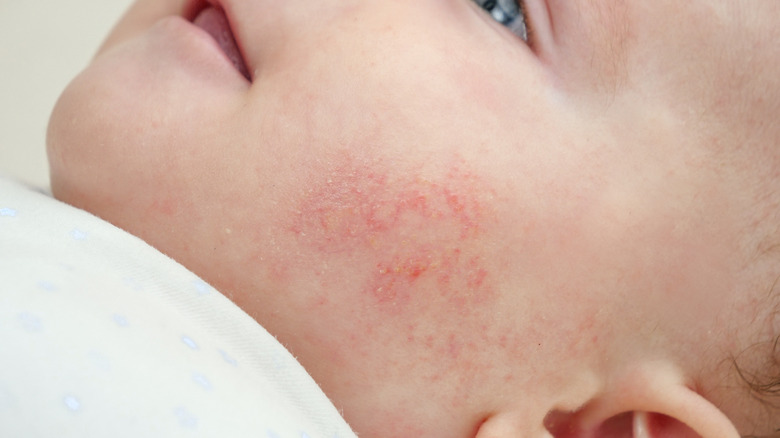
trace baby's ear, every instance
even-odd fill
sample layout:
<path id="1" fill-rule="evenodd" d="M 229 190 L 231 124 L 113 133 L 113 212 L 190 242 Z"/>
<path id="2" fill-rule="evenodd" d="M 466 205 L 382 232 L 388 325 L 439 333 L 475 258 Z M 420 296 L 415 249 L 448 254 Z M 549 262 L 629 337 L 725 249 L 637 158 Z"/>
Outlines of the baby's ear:
<path id="1" fill-rule="evenodd" d="M 615 381 L 608 390 L 597 396 L 577 412 L 553 412 L 547 417 L 546 426 L 553 438 L 739 438 L 739 434 L 731 421 L 711 402 L 686 385 L 683 375 L 676 368 L 664 363 L 649 363 L 638 367 Z"/>

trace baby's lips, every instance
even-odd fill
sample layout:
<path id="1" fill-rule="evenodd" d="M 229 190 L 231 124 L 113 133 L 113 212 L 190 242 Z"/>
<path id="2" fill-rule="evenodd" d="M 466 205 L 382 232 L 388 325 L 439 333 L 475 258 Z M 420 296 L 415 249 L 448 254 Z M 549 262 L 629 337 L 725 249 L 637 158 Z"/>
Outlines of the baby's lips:
<path id="1" fill-rule="evenodd" d="M 251 80 L 251 76 L 239 48 L 230 26 L 229 20 L 221 8 L 213 6 L 208 6 L 201 11 L 193 20 L 193 24 L 199 27 L 211 35 L 234 66 L 246 79 Z"/>

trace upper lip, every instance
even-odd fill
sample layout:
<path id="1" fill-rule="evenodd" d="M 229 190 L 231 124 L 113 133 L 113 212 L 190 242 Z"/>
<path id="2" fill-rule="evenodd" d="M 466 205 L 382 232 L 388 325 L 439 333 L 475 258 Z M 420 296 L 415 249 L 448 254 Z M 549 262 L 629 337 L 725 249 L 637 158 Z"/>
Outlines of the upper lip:
<path id="1" fill-rule="evenodd" d="M 188 21 L 192 22 L 207 8 L 211 7 L 220 9 L 224 13 L 227 18 L 229 30 L 238 48 L 242 64 L 249 70 L 249 65 L 243 51 L 241 41 L 234 22 L 231 16 L 231 11 L 229 5 L 225 5 L 225 0 L 187 0 L 182 11 L 182 17 Z M 242 70 L 242 74 L 251 81 L 250 72 Z"/>
<path id="2" fill-rule="evenodd" d="M 213 1 L 209 0 L 188 0 L 184 7 L 182 11 L 182 17 L 191 22 L 196 18 L 198 14 L 206 8 L 210 6 L 221 6 Z"/>

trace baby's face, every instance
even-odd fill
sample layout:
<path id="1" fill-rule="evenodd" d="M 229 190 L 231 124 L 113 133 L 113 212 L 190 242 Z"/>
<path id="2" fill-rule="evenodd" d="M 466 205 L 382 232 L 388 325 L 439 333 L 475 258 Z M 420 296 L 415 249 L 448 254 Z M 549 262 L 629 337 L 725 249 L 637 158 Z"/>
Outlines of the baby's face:
<path id="1" fill-rule="evenodd" d="M 596 358 L 624 347 L 633 332 L 658 333 L 652 344 L 690 343 L 678 352 L 698 365 L 700 335 L 739 318 L 722 310 L 734 307 L 735 262 L 746 253 L 735 231 L 749 222 L 748 206 L 717 167 L 727 154 L 703 153 L 701 145 L 753 140 L 753 131 L 775 107 L 777 79 L 765 65 L 777 54 L 776 0 L 754 1 L 742 12 L 731 1 L 607 1 L 527 0 L 525 7 L 532 34 L 530 47 L 468 0 L 221 0 L 249 79 L 193 21 L 204 22 L 205 1 L 139 0 L 113 33 L 93 63 L 66 90 L 53 115 L 49 135 L 53 190 L 58 197 L 95 213 L 141 237 L 214 284 L 292 350 L 354 426 L 366 436 L 467 436 L 488 416 L 512 406 L 532 430 L 582 367 L 607 367 Z M 626 314 L 626 302 L 652 320 Z"/>

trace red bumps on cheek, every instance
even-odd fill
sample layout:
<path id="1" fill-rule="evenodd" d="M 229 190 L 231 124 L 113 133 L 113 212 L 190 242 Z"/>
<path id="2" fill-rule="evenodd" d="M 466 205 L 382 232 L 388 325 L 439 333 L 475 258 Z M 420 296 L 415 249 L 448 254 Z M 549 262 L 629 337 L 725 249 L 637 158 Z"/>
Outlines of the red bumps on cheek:
<path id="1" fill-rule="evenodd" d="M 461 313 L 494 294 L 494 282 L 488 266 L 484 240 L 495 223 L 496 216 L 492 208 L 493 194 L 475 174 L 467 171 L 462 163 L 453 164 L 443 174 L 436 177 L 424 177 L 418 172 L 395 173 L 379 164 L 368 165 L 346 158 L 318 176 L 298 204 L 288 229 L 305 248 L 324 263 L 338 261 L 349 271 L 343 274 L 355 279 L 356 291 L 378 306 L 389 310 L 400 311 L 414 301 L 417 306 L 426 302 L 456 306 Z"/>

